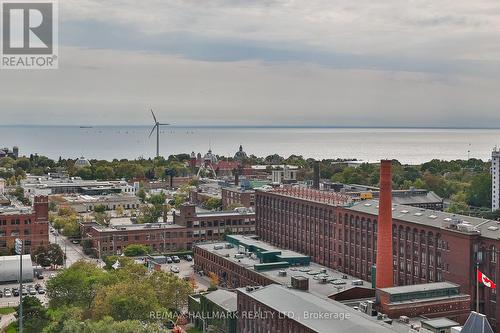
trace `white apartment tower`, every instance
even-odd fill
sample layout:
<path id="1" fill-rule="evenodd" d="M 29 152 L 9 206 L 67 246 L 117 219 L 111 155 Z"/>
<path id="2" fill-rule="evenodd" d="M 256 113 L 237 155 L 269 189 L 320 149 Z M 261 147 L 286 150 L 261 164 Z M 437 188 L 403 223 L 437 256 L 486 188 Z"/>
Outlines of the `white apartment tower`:
<path id="1" fill-rule="evenodd" d="M 500 151 L 496 146 L 492 153 L 491 173 L 492 175 L 492 211 L 500 209 Z"/>

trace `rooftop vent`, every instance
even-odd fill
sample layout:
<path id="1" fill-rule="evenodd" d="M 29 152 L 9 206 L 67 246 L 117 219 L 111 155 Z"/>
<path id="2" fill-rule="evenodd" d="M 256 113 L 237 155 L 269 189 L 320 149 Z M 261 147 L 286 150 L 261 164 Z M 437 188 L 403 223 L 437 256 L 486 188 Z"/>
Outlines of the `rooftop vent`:
<path id="1" fill-rule="evenodd" d="M 402 210 L 401 213 L 406 214 L 410 211 L 407 210 Z"/>
<path id="2" fill-rule="evenodd" d="M 429 215 L 429 218 L 432 219 L 437 219 L 437 216 L 435 215 Z"/>
<path id="3" fill-rule="evenodd" d="M 417 212 L 413 215 L 418 216 L 422 216 L 423 214 L 419 212 Z"/>

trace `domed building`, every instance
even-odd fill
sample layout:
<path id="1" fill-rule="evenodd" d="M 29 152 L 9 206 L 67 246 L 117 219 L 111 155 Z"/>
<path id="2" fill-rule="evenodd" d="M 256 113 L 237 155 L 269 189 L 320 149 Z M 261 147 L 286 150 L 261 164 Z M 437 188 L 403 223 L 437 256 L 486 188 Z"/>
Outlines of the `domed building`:
<path id="1" fill-rule="evenodd" d="M 90 167 L 91 165 L 91 163 L 86 158 L 82 156 L 83 157 L 78 158 L 75 162 L 75 167 L 78 168 Z"/>
<path id="2" fill-rule="evenodd" d="M 238 161 L 242 161 L 247 158 L 247 156 L 246 152 L 243 151 L 242 145 L 240 145 L 239 148 L 239 150 L 235 153 L 234 158 L 234 160 Z"/>
<path id="3" fill-rule="evenodd" d="M 217 163 L 218 160 L 216 156 L 213 154 L 211 149 L 210 148 L 206 154 L 205 153 L 204 159 L 203 157 L 205 163 L 209 162 L 213 164 Z"/>

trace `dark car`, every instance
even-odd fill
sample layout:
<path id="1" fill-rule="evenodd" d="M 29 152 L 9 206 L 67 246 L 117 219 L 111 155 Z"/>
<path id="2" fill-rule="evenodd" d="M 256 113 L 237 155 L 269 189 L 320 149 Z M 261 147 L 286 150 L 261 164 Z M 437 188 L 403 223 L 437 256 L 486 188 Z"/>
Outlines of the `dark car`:
<path id="1" fill-rule="evenodd" d="M 186 255 L 185 258 L 186 261 L 192 261 L 193 259 L 191 255 Z"/>
<path id="2" fill-rule="evenodd" d="M 167 256 L 166 259 L 167 264 L 171 264 L 173 261 L 171 257 Z"/>
<path id="3" fill-rule="evenodd" d="M 16 288 L 12 290 L 12 293 L 14 297 L 18 297 L 20 294 L 18 289 Z"/>

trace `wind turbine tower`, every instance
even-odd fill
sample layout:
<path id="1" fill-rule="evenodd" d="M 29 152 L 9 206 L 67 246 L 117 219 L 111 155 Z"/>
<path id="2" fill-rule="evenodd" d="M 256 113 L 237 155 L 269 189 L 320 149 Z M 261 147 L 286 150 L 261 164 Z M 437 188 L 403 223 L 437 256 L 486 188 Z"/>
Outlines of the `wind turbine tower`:
<path id="1" fill-rule="evenodd" d="M 166 126 L 171 124 L 165 123 L 160 123 L 157 119 L 152 109 L 151 108 L 151 112 L 155 123 L 149 135 L 149 139 L 155 130 L 156 128 L 156 157 L 159 157 L 159 145 L 160 139 L 160 126 Z"/>

